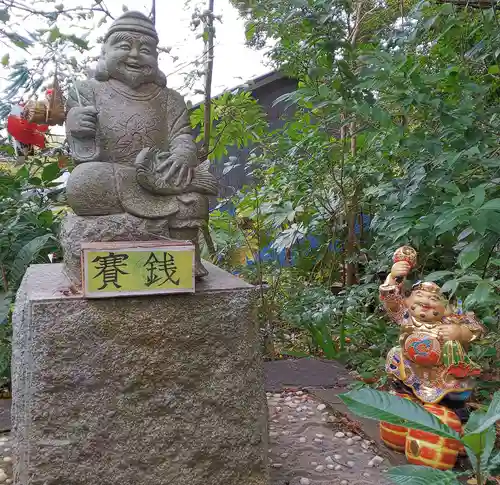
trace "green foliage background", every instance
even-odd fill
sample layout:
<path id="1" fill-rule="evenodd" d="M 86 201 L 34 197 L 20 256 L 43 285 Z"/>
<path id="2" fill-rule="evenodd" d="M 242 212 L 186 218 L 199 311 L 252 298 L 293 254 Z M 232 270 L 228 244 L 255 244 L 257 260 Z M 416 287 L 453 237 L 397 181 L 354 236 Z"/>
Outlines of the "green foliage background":
<path id="1" fill-rule="evenodd" d="M 386 352 L 394 342 L 398 331 L 389 327 L 377 301 L 377 288 L 390 267 L 393 250 L 410 243 L 419 252 L 419 263 L 411 278 L 439 281 L 450 299 L 461 299 L 467 309 L 476 311 L 490 329 L 489 336 L 471 350 L 493 380 L 497 374 L 499 298 L 500 196 L 499 119 L 500 41 L 499 14 L 492 8 L 459 7 L 451 3 L 342 1 L 336 0 L 253 0 L 235 3 L 247 20 L 247 41 L 258 49 L 272 38 L 270 56 L 277 68 L 299 80 L 299 89 L 276 100 L 290 107 L 286 126 L 259 138 L 249 164 L 255 185 L 242 189 L 232 200 L 238 215 L 236 225 L 256 263 L 251 270 L 239 269 L 258 283 L 266 282 L 274 289 L 263 298 L 263 330 L 275 353 L 314 354 L 345 360 L 366 377 L 380 374 Z M 294 268 L 284 268 L 259 261 L 258 250 L 273 240 L 276 250 L 286 249 L 294 260 Z M 225 242 L 235 245 L 234 224 L 231 238 L 219 238 L 219 256 L 232 266 Z M 369 231 L 354 232 L 361 213 L 373 217 Z M 223 231 L 219 213 L 212 214 L 213 233 Z M 305 238 L 308 234 L 320 241 L 319 248 L 310 248 Z M 329 251 L 339 241 L 342 252 Z M 489 389 L 480 391 L 487 398 Z"/>

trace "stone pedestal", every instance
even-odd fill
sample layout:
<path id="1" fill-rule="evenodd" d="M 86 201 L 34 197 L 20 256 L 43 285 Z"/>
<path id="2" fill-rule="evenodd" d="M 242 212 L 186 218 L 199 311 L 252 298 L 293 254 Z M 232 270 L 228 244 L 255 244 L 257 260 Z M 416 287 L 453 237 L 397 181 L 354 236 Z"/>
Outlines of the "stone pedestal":
<path id="1" fill-rule="evenodd" d="M 252 310 L 256 295 L 253 287 L 209 264 L 210 275 L 197 286 L 197 294 L 101 300 L 86 300 L 68 291 L 69 283 L 61 265 L 34 265 L 28 270 L 18 294 L 14 318 L 13 363 L 13 433 L 16 485 L 268 485 L 267 462 L 267 411 L 258 333 Z"/>

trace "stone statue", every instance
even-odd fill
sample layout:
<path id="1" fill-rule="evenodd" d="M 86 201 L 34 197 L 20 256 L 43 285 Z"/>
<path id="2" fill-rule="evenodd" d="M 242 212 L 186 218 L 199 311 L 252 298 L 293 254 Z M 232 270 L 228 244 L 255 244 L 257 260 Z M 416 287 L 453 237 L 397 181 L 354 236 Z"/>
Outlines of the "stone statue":
<path id="1" fill-rule="evenodd" d="M 217 194 L 217 181 L 208 171 L 208 161 L 198 165 L 197 148 L 193 140 L 186 105 L 180 94 L 166 87 L 166 77 L 158 68 L 158 35 L 151 20 L 139 12 L 127 12 L 113 23 L 106 35 L 94 78 L 75 84 L 68 97 L 66 127 L 67 137 L 76 166 L 67 184 L 67 200 L 77 217 L 82 216 L 80 226 L 94 220 L 94 232 L 99 232 L 97 223 L 99 219 L 108 225 L 106 240 L 112 240 L 115 231 L 119 240 L 124 238 L 124 226 L 128 225 L 131 239 L 142 240 L 163 237 L 192 241 L 196 248 L 196 278 L 204 277 L 208 273 L 201 263 L 198 239 L 200 227 L 208 220 L 208 196 Z M 82 229 L 72 228 L 74 235 Z M 109 227 L 112 222 L 118 227 Z"/>
<path id="2" fill-rule="evenodd" d="M 480 373 L 480 368 L 466 356 L 466 351 L 470 343 L 484 336 L 485 329 L 472 312 L 464 314 L 460 309 L 453 309 L 443 294 L 439 286 L 430 282 L 419 282 L 414 285 L 410 294 L 406 296 L 403 290 L 403 284 L 416 259 L 416 253 L 412 248 L 404 247 L 396 251 L 391 271 L 384 284 L 380 286 L 380 298 L 391 319 L 400 326 L 400 345 L 392 349 L 387 356 L 386 371 L 391 378 L 403 385 L 404 390 L 408 391 L 422 402 L 433 404 L 446 401 L 446 405 L 456 409 L 461 409 L 473 390 L 475 377 Z"/>

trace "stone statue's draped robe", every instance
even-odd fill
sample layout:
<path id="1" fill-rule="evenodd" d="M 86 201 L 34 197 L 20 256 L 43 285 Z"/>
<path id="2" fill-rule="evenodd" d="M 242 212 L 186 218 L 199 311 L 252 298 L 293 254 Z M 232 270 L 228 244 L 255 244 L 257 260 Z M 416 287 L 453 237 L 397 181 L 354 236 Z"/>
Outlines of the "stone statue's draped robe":
<path id="1" fill-rule="evenodd" d="M 112 80 L 103 82 L 91 79 L 78 84 L 71 90 L 66 109 L 81 106 L 94 106 L 98 113 L 96 144 L 99 149 L 94 153 L 81 151 L 81 141 L 68 135 L 71 150 L 77 164 L 89 164 L 86 177 L 95 177 L 97 193 L 91 195 L 97 205 L 102 196 L 104 210 L 98 214 L 93 206 L 93 212 L 84 215 L 106 215 L 110 213 L 127 212 L 140 218 L 155 219 L 173 218 L 183 221 L 181 227 L 198 227 L 208 216 L 208 197 L 195 193 L 166 196 L 155 195 L 143 189 L 137 182 L 134 163 L 139 152 L 146 147 L 156 148 L 166 152 L 174 153 L 192 167 L 197 166 L 197 149 L 192 137 L 187 109 L 182 96 L 173 90 L 150 84 L 136 91 L 119 82 Z M 79 167 L 79 171 L 85 172 L 85 167 Z M 102 194 L 98 193 L 101 187 Z"/>

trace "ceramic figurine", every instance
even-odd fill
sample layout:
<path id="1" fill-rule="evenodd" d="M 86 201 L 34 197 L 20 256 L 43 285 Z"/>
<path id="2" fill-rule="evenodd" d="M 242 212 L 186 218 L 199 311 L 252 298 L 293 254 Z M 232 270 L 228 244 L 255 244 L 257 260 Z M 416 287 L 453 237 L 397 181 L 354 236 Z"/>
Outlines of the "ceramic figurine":
<path id="1" fill-rule="evenodd" d="M 386 363 L 386 370 L 389 375 L 406 386 L 422 403 L 438 403 L 444 398 L 454 401 L 465 401 L 470 395 L 474 386 L 474 378 L 479 372 L 479 367 L 464 355 L 470 343 L 484 335 L 485 328 L 472 313 L 463 314 L 453 310 L 437 284 L 429 282 L 418 282 L 413 286 L 409 296 L 403 295 L 403 286 L 407 276 L 416 259 L 416 253 L 410 248 L 406 247 L 397 251 L 394 258 L 395 262 L 384 284 L 380 286 L 380 298 L 391 319 L 401 327 L 399 345 L 389 352 Z M 409 261 L 400 256 L 407 252 Z"/>
<path id="2" fill-rule="evenodd" d="M 473 313 L 463 313 L 460 304 L 457 309 L 453 309 L 437 284 L 430 282 L 418 282 L 414 284 L 409 295 L 405 295 L 404 287 L 407 276 L 416 263 L 417 255 L 414 249 L 407 246 L 395 251 L 391 272 L 379 289 L 380 298 L 391 319 L 400 326 L 399 345 L 389 351 L 386 362 L 386 372 L 395 383 L 399 384 L 398 389 L 409 394 L 404 396 L 420 403 L 442 421 L 461 432 L 459 410 L 463 409 L 474 388 L 474 380 L 481 368 L 466 355 L 470 343 L 482 337 L 486 330 Z M 446 470 L 453 467 L 461 448 L 459 441 L 443 439 L 431 434 L 381 423 L 381 437 L 387 446 L 400 451 L 404 449 L 409 462 Z"/>

